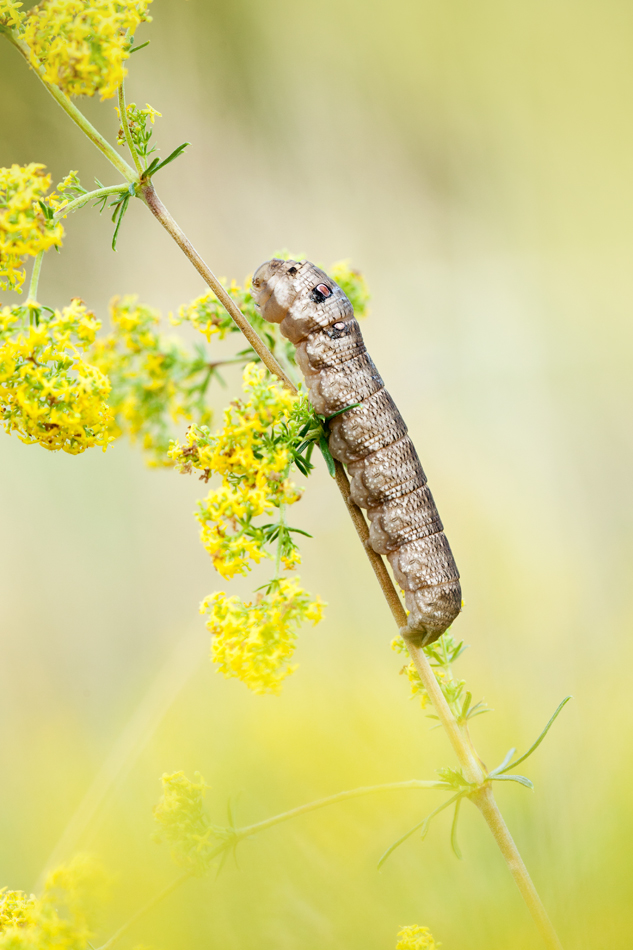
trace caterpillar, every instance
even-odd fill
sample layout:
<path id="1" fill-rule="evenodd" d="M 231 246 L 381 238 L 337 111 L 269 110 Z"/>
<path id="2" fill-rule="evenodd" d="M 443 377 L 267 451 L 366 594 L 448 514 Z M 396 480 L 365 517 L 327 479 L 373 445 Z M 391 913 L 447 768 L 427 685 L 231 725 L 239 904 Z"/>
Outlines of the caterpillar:
<path id="1" fill-rule="evenodd" d="M 459 574 L 419 458 L 404 422 L 367 350 L 351 304 L 344 292 L 327 274 L 310 262 L 273 259 L 259 266 L 252 279 L 252 296 L 264 320 L 280 325 L 280 333 L 295 345 L 297 362 L 306 380 L 310 402 L 318 414 L 329 418 L 329 446 L 332 456 L 344 464 L 349 472 L 351 497 L 358 506 L 366 509 L 370 525 L 369 542 L 375 552 L 388 558 L 396 580 L 403 591 L 409 616 L 402 634 L 424 645 L 434 642 L 459 614 L 462 601 Z"/>

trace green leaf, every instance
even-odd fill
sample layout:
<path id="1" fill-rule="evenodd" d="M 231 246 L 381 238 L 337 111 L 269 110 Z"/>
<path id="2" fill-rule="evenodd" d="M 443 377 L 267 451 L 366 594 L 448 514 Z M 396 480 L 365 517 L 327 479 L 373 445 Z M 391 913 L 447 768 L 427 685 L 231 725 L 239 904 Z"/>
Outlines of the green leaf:
<path id="1" fill-rule="evenodd" d="M 455 803 L 455 808 L 453 820 L 451 828 L 451 847 L 457 858 L 461 860 L 462 856 L 457 840 L 457 830 L 460 807 L 463 799 L 460 796 Z"/>
<path id="2" fill-rule="evenodd" d="M 137 52 L 150 45 L 150 40 L 147 41 L 137 46 L 133 46 L 129 51 L 130 55 Z"/>
<path id="3" fill-rule="evenodd" d="M 115 222 L 115 228 L 112 240 L 112 250 L 116 251 L 117 240 L 122 221 L 127 209 L 130 200 L 130 196 L 127 192 L 116 206 L 112 217 L 112 221 Z"/>
<path id="4" fill-rule="evenodd" d="M 542 742 L 556 719 L 568 701 L 572 699 L 571 694 L 563 699 L 550 719 L 544 729 L 535 742 L 524 755 L 515 760 L 505 767 L 497 771 L 497 775 L 505 772 L 527 759 L 538 747 Z"/>
<path id="5" fill-rule="evenodd" d="M 325 436 L 321 436 L 318 443 L 321 452 L 327 465 L 328 471 L 331 477 L 335 477 L 335 465 L 334 460 L 330 452 L 327 440 Z"/>
<path id="6" fill-rule="evenodd" d="M 506 766 L 508 766 L 513 756 L 516 752 L 516 748 L 511 748 L 507 753 L 500 765 L 495 768 L 488 773 L 488 777 L 491 777 L 504 770 Z"/>
<path id="7" fill-rule="evenodd" d="M 155 159 L 153 161 L 147 169 L 144 177 L 150 177 L 156 174 L 160 170 L 178 158 L 191 143 L 185 142 L 176 148 L 167 158 L 162 161 Z"/>
<path id="8" fill-rule="evenodd" d="M 532 790 L 534 789 L 534 785 L 527 777 L 520 775 L 498 775 L 493 777 L 493 781 L 513 781 L 518 783 Z"/>
<path id="9" fill-rule="evenodd" d="M 341 409 L 329 416 L 325 417 L 320 417 L 325 421 L 323 422 L 328 422 L 341 414 L 361 405 L 358 401 L 357 403 L 352 404 Z"/>
<path id="10" fill-rule="evenodd" d="M 435 816 L 455 802 L 463 796 L 464 792 L 459 792 L 453 796 L 423 819 L 391 845 L 382 855 L 378 863 L 377 869 L 380 870 L 390 855 L 405 841 L 418 830 L 422 830 L 422 838 L 426 837 L 430 823 Z"/>

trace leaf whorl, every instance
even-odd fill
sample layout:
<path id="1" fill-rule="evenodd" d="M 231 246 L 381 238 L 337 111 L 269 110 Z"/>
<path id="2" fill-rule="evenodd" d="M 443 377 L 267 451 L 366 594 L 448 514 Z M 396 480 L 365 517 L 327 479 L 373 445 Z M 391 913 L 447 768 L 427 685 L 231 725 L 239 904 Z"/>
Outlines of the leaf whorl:
<path id="1" fill-rule="evenodd" d="M 273 259 L 260 266 L 253 278 L 252 293 L 264 319 L 280 325 L 280 332 L 296 346 L 297 361 L 306 379 L 310 400 L 318 415 L 330 416 L 349 406 L 353 407 L 330 420 L 329 448 L 332 456 L 346 465 L 350 475 L 350 493 L 356 504 L 367 509 L 370 526 L 370 543 L 377 553 L 386 555 L 403 592 L 409 615 L 406 635 L 425 645 L 437 639 L 450 626 L 462 607 L 459 574 L 416 451 L 403 420 L 366 349 L 351 304 L 340 287 L 313 263 Z"/>

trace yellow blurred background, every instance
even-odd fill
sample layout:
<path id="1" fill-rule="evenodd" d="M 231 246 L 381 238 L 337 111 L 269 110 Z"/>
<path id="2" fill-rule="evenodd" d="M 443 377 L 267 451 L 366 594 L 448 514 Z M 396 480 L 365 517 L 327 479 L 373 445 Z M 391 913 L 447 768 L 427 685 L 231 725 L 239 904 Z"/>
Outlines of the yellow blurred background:
<path id="1" fill-rule="evenodd" d="M 567 948 L 630 948 L 633 923 L 632 723 L 630 707 L 633 544 L 631 382 L 633 271 L 633 7 L 620 1 L 413 0 L 154 0 L 154 23 L 138 32 L 152 44 L 132 59 L 127 98 L 163 112 L 156 129 L 163 157 L 186 139 L 192 146 L 156 180 L 165 203 L 217 273 L 241 279 L 278 248 L 288 247 L 324 264 L 346 257 L 365 273 L 373 296 L 365 337 L 416 443 L 461 569 L 466 607 L 453 632 L 472 646 L 457 669 L 496 712 L 475 721 L 473 737 L 488 766 L 497 764 L 511 745 L 528 748 L 564 694 L 575 698 L 525 770 L 537 787 L 499 786 L 498 800 Z M 96 851 L 116 877 L 104 936 L 175 874 L 166 850 L 149 841 L 161 772 L 199 769 L 209 784 L 208 807 L 221 825 L 229 796 L 243 824 L 346 787 L 433 776 L 454 759 L 446 741 L 409 698 L 400 658 L 391 652 L 392 621 L 333 486 L 321 466 L 293 518 L 315 537 L 303 545 L 305 587 L 330 603 L 325 622 L 301 635 L 298 670 L 279 697 L 252 697 L 240 682 L 222 680 L 207 661 L 208 638 L 196 605 L 222 583 L 197 539 L 193 510 L 205 487 L 191 478 L 146 469 L 139 452 L 125 443 L 77 457 L 54 455 L 2 435 L 0 582 L 0 884 L 31 890 L 52 853 L 64 860 L 76 849 Z M 462 862 L 449 851 L 449 814 L 439 817 L 425 842 L 413 837 L 376 873 L 376 861 L 391 842 L 438 804 L 437 792 L 393 792 L 315 813 L 245 843 L 219 877 L 187 884 L 133 930 L 129 941 L 171 949 L 390 950 L 400 924 L 426 924 L 446 950 L 528 950 L 539 941 L 493 841 L 473 808 L 461 810 Z M 114 255 L 109 220 L 88 209 L 68 220 L 64 251 L 45 260 L 39 298 L 55 307 L 81 295 L 105 322 L 111 295 L 134 292 L 166 313 L 203 290 L 198 276 L 139 201 L 129 211 Z M 1 114 L 0 164 L 44 162 L 59 181 L 72 167 L 85 183 L 117 181 L 106 162 L 69 122 L 7 43 L 0 43 Z M 117 133 L 113 101 L 78 103 L 111 139 Z M 243 594 L 261 582 L 257 573 L 233 586 Z M 217 408 L 230 397 L 216 389 Z"/>

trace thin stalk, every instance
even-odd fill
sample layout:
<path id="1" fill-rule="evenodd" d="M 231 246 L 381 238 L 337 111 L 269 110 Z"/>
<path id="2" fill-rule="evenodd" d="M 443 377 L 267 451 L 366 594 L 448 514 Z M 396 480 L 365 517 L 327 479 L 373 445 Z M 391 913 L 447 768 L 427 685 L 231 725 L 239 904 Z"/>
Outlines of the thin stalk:
<path id="1" fill-rule="evenodd" d="M 38 286 L 41 268 L 45 251 L 41 250 L 36 256 L 33 265 L 30 282 L 28 293 L 28 300 L 36 302 L 37 300 Z"/>
<path id="2" fill-rule="evenodd" d="M 229 847 L 235 846 L 238 842 L 252 836 L 257 833 L 311 811 L 349 799 L 382 791 L 416 789 L 435 789 L 446 790 L 447 786 L 443 783 L 436 781 L 411 780 L 407 781 L 364 787 L 346 791 L 311 802 L 254 824 L 236 830 L 234 835 L 217 846 L 208 857 L 210 862 Z M 179 876 L 158 892 L 126 921 L 98 950 L 108 950 L 124 936 L 136 922 L 179 887 L 194 875 L 188 871 Z"/>
<path id="3" fill-rule="evenodd" d="M 79 196 L 66 204 L 55 212 L 54 216 L 54 220 L 58 221 L 65 217 L 69 214 L 83 207 L 87 202 L 111 195 L 125 193 L 128 187 L 124 184 L 119 184 L 96 189 Z"/>
<path id="4" fill-rule="evenodd" d="M 430 698 L 440 721 L 459 760 L 464 776 L 469 783 L 480 786 L 485 780 L 485 775 L 467 737 L 461 729 L 444 696 L 423 648 L 411 640 L 405 638 L 409 653 L 419 675 L 424 687 Z"/>
<path id="5" fill-rule="evenodd" d="M 411 780 L 372 786 L 368 786 L 346 791 L 311 802 L 255 824 L 236 830 L 236 837 L 240 840 L 306 813 L 349 799 L 382 791 L 410 789 L 432 789 L 447 790 L 447 784 L 438 781 Z"/>
<path id="6" fill-rule="evenodd" d="M 156 894 L 129 918 L 98 950 L 108 950 L 122 938 L 135 923 L 175 890 L 183 883 L 192 877 L 192 873 L 188 871 L 176 878 Z"/>
<path id="7" fill-rule="evenodd" d="M 213 291 L 269 371 L 280 379 L 291 392 L 298 391 L 295 386 L 264 342 L 255 331 L 217 278 L 164 206 L 150 182 L 142 187 L 140 195 L 152 213 L 174 240 L 192 263 L 205 282 Z"/>
<path id="8" fill-rule="evenodd" d="M 135 164 L 140 179 L 144 170 L 134 144 L 131 133 L 128 120 L 126 103 L 124 81 L 119 87 L 118 94 L 119 110 L 121 125 L 124 132 L 125 139 Z"/>
<path id="9" fill-rule="evenodd" d="M 36 62 L 28 45 L 11 30 L 3 28 L 2 32 L 21 54 L 56 102 L 93 143 L 99 150 L 129 182 L 134 182 L 138 179 L 135 172 L 113 147 L 76 107 L 60 88 L 46 80 L 44 76 L 45 69 Z"/>
<path id="10" fill-rule="evenodd" d="M 470 797 L 482 814 L 505 859 L 511 874 L 534 920 L 546 947 L 550 950 L 564 950 L 561 943 L 505 822 L 497 804 L 489 784 L 485 784 L 474 793 Z"/>

